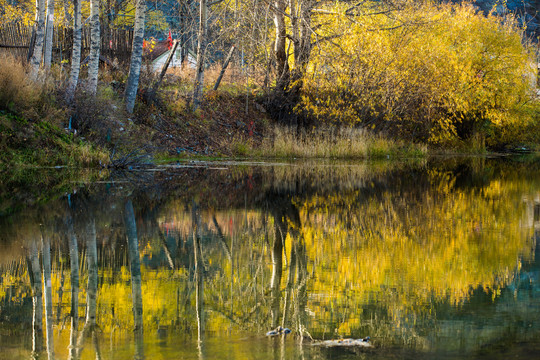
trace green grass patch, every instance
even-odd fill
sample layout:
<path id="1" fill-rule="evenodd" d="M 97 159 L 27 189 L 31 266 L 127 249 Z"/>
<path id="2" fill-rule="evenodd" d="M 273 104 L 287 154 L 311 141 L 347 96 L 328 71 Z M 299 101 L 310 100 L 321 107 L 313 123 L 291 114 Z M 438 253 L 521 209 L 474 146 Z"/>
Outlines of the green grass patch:
<path id="1" fill-rule="evenodd" d="M 46 121 L 29 121 L 15 114 L 2 111 L 0 115 L 0 168 L 6 169 L 16 167 L 41 166 L 95 166 L 108 163 L 108 154 L 88 143 L 81 141 L 74 141 L 73 135 Z"/>

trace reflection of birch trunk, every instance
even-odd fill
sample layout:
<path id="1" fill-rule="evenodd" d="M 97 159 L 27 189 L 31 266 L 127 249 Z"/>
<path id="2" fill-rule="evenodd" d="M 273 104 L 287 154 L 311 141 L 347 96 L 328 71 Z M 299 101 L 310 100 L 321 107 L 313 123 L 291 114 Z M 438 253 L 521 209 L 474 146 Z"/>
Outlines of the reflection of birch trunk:
<path id="1" fill-rule="evenodd" d="M 30 253 L 28 261 L 29 272 L 33 299 L 33 320 L 32 325 L 33 329 L 32 346 L 33 353 L 32 357 L 37 358 L 37 353 L 42 352 L 43 332 L 43 318 L 42 320 L 43 312 L 42 293 L 41 270 L 39 260 L 39 255 L 37 245 L 34 240 L 30 246 Z"/>
<path id="2" fill-rule="evenodd" d="M 135 351 L 134 360 L 143 360 L 144 358 L 144 344 L 143 340 L 144 340 L 143 330 L 142 325 L 140 329 L 135 329 L 134 333 L 135 347 Z"/>
<path id="3" fill-rule="evenodd" d="M 87 300 L 86 318 L 85 327 L 93 329 L 96 323 L 96 314 L 97 308 L 96 304 L 98 284 L 98 276 L 97 253 L 96 236 L 95 221 L 92 216 L 87 225 L 87 229 L 86 233 L 87 237 L 87 255 L 88 277 Z"/>
<path id="4" fill-rule="evenodd" d="M 203 299 L 204 295 L 203 283 L 204 279 L 204 266 L 202 258 L 202 252 L 200 231 L 201 225 L 199 209 L 195 202 L 193 204 L 192 212 L 193 230 L 193 243 L 194 253 L 195 271 L 196 293 L 196 308 L 198 331 L 198 341 L 199 355 L 202 356 L 202 338 L 204 331 L 204 303 Z"/>
<path id="5" fill-rule="evenodd" d="M 284 307 L 282 320 L 281 325 L 282 327 L 286 327 L 288 320 L 290 307 L 291 297 L 291 293 L 293 289 L 294 281 L 296 273 L 296 263 L 297 265 L 296 256 L 296 244 L 293 244 L 291 251 L 289 266 L 289 270 L 286 289 L 285 288 L 284 301 Z"/>
<path id="6" fill-rule="evenodd" d="M 297 294 L 296 299 L 295 316 L 299 334 L 301 339 L 303 339 L 306 327 L 305 323 L 308 318 L 306 313 L 307 299 L 307 288 L 306 283 L 308 278 L 307 261 L 305 245 L 303 238 L 298 241 L 296 248 L 297 275 L 296 288 Z"/>
<path id="7" fill-rule="evenodd" d="M 232 257 L 231 252 L 233 250 L 230 250 L 226 242 L 225 237 L 214 214 L 212 218 L 215 227 L 218 234 L 218 237 L 221 243 L 228 258 L 232 261 Z"/>
<path id="8" fill-rule="evenodd" d="M 79 301 L 78 303 L 79 285 L 79 269 L 78 246 L 77 239 L 73 227 L 73 220 L 71 216 L 68 216 L 66 220 L 66 226 L 69 244 L 70 262 L 71 284 L 71 328 L 70 337 L 69 354 L 68 359 L 77 359 L 77 346 L 78 324 L 78 309 Z"/>
<path id="9" fill-rule="evenodd" d="M 85 324 L 79 338 L 77 346 L 79 356 L 84 345 L 84 341 L 88 336 L 89 332 L 95 335 L 96 319 L 97 306 L 96 304 L 98 284 L 97 252 L 96 239 L 95 220 L 91 216 L 86 225 L 85 233 L 87 242 L 87 247 L 86 256 L 88 272 L 88 278 L 86 304 L 86 317 Z"/>
<path id="10" fill-rule="evenodd" d="M 59 323 L 60 321 L 62 311 L 63 297 L 64 293 L 65 277 L 64 265 L 63 261 L 60 265 L 60 268 L 59 272 L 60 276 L 58 293 L 58 299 L 56 307 L 56 320 L 55 318 L 56 323 Z M 61 252 L 59 250 L 59 257 L 61 256 Z"/>
<path id="11" fill-rule="evenodd" d="M 171 270 L 174 270 L 174 262 L 169 248 L 167 244 L 167 241 L 165 236 L 159 227 L 158 223 L 157 223 L 154 218 L 153 222 L 153 226 L 157 229 L 158 235 L 163 247 L 165 254 L 166 255 L 168 264 Z"/>
<path id="12" fill-rule="evenodd" d="M 141 275 L 137 232 L 134 212 L 131 200 L 128 200 L 125 205 L 124 219 L 128 245 L 128 252 L 131 275 L 132 295 L 134 322 L 135 330 L 142 332 L 143 328 L 143 323 L 142 319 L 143 309 L 141 283 Z"/>
<path id="13" fill-rule="evenodd" d="M 102 358 L 100 349 L 99 344 L 99 339 L 96 331 L 93 331 L 92 337 L 93 341 L 94 348 L 96 356 L 96 360 L 101 360 Z"/>
<path id="14" fill-rule="evenodd" d="M 53 325 L 52 322 L 52 292 L 51 269 L 51 263 L 50 244 L 48 236 L 42 236 L 43 256 L 43 276 L 45 311 L 46 333 L 47 343 L 46 341 L 48 358 L 50 360 L 54 359 Z"/>
<path id="15" fill-rule="evenodd" d="M 274 242 L 272 250 L 272 265 L 271 290 L 272 298 L 271 313 L 272 329 L 278 325 L 280 304 L 280 287 L 282 275 L 283 253 L 283 243 L 286 235 L 280 216 L 274 216 L 275 222 L 275 231 Z"/>

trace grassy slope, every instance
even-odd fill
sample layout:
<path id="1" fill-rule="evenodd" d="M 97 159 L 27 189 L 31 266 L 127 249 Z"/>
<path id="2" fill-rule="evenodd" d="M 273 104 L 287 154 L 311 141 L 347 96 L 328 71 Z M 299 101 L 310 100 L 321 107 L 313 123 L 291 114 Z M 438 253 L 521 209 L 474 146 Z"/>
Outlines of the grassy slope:
<path id="1" fill-rule="evenodd" d="M 91 144 L 85 143 L 79 139 L 74 139 L 73 135 L 44 120 L 30 121 L 10 112 L 0 111 L 0 167 L 4 168 L 36 166 L 96 166 L 102 161 L 106 161 L 107 157 L 105 153 L 95 150 Z"/>

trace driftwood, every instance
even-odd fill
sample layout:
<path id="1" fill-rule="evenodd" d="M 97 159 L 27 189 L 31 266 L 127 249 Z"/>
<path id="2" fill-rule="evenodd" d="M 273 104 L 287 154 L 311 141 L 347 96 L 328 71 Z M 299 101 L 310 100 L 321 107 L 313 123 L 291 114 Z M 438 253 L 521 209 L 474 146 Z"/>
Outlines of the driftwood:
<path id="1" fill-rule="evenodd" d="M 370 338 L 368 337 L 361 339 L 349 339 L 351 338 L 334 340 L 314 341 L 310 344 L 313 346 L 330 347 L 372 347 L 373 345 L 369 342 Z"/>
<path id="2" fill-rule="evenodd" d="M 351 348 L 369 348 L 374 346 L 370 342 L 370 337 L 355 339 L 350 338 L 333 340 L 313 340 L 310 335 L 309 338 L 303 338 L 307 340 L 309 345 L 330 348 L 338 347 Z M 279 326 L 275 329 L 271 330 L 265 334 L 266 336 L 271 337 L 286 336 L 292 332 L 290 329 Z"/>

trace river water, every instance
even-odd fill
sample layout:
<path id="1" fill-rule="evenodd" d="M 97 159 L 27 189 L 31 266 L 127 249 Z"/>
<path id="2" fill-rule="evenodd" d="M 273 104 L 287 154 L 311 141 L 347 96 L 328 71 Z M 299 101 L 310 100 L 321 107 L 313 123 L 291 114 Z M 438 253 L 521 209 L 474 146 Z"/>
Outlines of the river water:
<path id="1" fill-rule="evenodd" d="M 540 161 L 514 159 L 465 158 L 373 163 L 214 163 L 192 162 L 135 172 L 110 174 L 98 181 L 57 182 L 47 188 L 22 186 L 19 180 L 3 181 L 0 211 L 0 359 L 435 359 L 528 359 L 540 357 Z M 371 347 L 323 346 L 320 341 L 370 336 Z M 287 336 L 267 337 L 266 332 L 281 325 L 292 330 Z"/>

